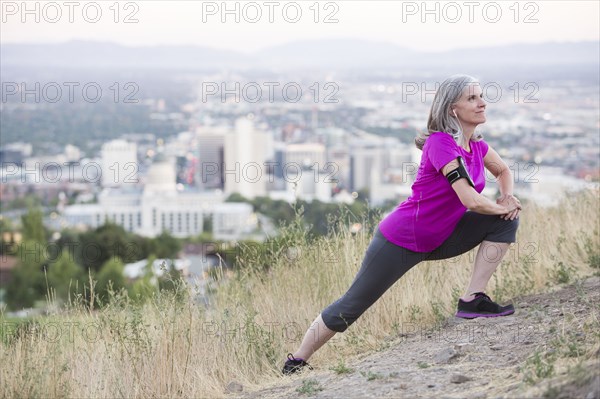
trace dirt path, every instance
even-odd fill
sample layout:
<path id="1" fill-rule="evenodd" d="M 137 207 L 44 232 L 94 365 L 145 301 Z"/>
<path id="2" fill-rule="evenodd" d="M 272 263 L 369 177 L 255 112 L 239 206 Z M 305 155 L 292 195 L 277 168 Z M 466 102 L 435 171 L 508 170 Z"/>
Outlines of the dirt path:
<path id="1" fill-rule="evenodd" d="M 248 399 L 293 397 L 330 398 L 572 398 L 593 399 L 600 398 L 600 322 L 600 277 L 591 277 L 578 284 L 557 288 L 554 292 L 515 298 L 516 314 L 507 317 L 467 320 L 452 318 L 435 329 L 419 331 L 416 326 L 405 326 L 403 334 L 392 342 L 389 349 L 345 362 L 350 370 L 342 373 L 331 370 L 336 364 L 320 364 L 298 376 L 284 377 L 275 385 L 264 387 L 259 391 L 239 393 L 237 397 Z"/>

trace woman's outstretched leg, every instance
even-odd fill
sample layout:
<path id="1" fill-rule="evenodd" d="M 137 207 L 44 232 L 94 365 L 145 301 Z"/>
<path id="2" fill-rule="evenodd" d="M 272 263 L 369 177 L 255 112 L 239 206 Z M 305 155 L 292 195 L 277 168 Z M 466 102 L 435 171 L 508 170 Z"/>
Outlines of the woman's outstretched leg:
<path id="1" fill-rule="evenodd" d="M 336 334 L 336 332 L 328 328 L 324 322 L 321 314 L 319 314 L 305 333 L 303 340 L 298 350 L 292 354 L 288 354 L 288 358 L 284 365 L 282 372 L 285 375 L 296 373 L 306 366 L 311 369 L 313 368 L 306 362 L 313 354 Z"/>
<path id="2" fill-rule="evenodd" d="M 307 331 L 300 346 L 297 351 L 293 353 L 293 357 L 307 360 L 320 348 L 330 339 L 336 334 L 336 332 L 327 328 L 323 321 L 321 314 L 319 314 Z"/>
<path id="3" fill-rule="evenodd" d="M 390 242 L 377 230 L 367 250 L 360 269 L 354 279 L 348 290 L 344 295 L 324 309 L 311 325 L 307 331 L 300 346 L 297 351 L 289 355 L 283 370 L 284 374 L 292 373 L 305 366 L 306 360 L 338 332 L 343 332 L 351 325 L 372 305 L 404 274 L 423 259 L 428 254 L 413 252 Z"/>

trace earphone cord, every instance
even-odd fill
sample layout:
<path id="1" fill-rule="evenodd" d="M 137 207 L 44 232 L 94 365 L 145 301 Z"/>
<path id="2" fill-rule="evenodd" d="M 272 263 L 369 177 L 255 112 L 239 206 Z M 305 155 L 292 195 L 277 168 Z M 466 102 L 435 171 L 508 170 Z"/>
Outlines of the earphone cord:
<path id="1" fill-rule="evenodd" d="M 462 135 L 462 132 L 465 130 L 462 128 L 462 124 L 461 124 L 459 119 L 458 116 L 457 116 L 455 111 L 453 109 L 453 112 L 455 116 L 460 127 L 460 134 L 458 135 Z M 462 146 L 465 143 L 461 143 Z"/>

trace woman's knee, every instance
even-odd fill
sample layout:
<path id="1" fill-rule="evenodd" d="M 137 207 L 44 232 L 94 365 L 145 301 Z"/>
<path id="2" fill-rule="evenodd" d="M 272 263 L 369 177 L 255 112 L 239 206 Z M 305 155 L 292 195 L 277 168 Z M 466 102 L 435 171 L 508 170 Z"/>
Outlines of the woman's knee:
<path id="1" fill-rule="evenodd" d="M 505 224 L 509 226 L 509 228 L 515 230 L 515 232 L 518 228 L 520 219 L 518 218 L 517 218 L 510 220 L 506 220 L 502 219 L 505 223 Z"/>
<path id="2" fill-rule="evenodd" d="M 355 322 L 357 318 L 350 318 L 345 316 L 341 313 L 333 313 L 327 309 L 322 311 L 321 315 L 323 322 L 327 328 L 333 331 L 340 333 L 344 332 L 347 328 Z"/>
<path id="3" fill-rule="evenodd" d="M 499 221 L 495 229 L 486 236 L 485 240 L 497 242 L 502 242 L 509 243 L 516 242 L 516 233 L 518 229 L 520 222 L 519 217 L 512 220 L 505 220 L 499 218 Z"/>
<path id="4" fill-rule="evenodd" d="M 507 223 L 509 227 L 509 230 L 516 232 L 518 229 L 520 223 L 520 219 L 518 218 L 516 218 L 512 220 L 506 220 Z"/>

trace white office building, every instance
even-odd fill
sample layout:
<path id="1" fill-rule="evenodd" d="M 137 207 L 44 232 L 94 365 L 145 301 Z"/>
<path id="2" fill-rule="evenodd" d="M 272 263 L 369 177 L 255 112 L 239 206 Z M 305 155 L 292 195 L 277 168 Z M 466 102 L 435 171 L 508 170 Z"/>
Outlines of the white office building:
<path id="1" fill-rule="evenodd" d="M 316 200 L 327 203 L 332 202 L 332 190 L 335 183 L 332 176 L 329 174 L 318 171 L 316 168 L 305 168 L 296 173 L 291 173 L 285 174 L 287 193 L 284 197 L 292 200 L 291 202 L 300 199 L 310 202 Z"/>
<path id="2" fill-rule="evenodd" d="M 249 199 L 261 196 L 266 196 L 268 179 L 266 162 L 271 148 L 271 137 L 267 132 L 256 130 L 252 121 L 248 118 L 241 118 L 236 121 L 234 130 L 226 133 L 224 143 L 224 164 L 222 168 L 226 196 L 236 192 Z"/>
<path id="3" fill-rule="evenodd" d="M 351 189 L 355 191 L 370 188 L 371 177 L 373 173 L 381 174 L 383 172 L 382 163 L 383 149 L 376 145 L 363 144 L 359 146 L 355 146 L 351 149 L 350 162 L 350 177 Z"/>
<path id="4" fill-rule="evenodd" d="M 214 207 L 212 216 L 213 230 L 213 237 L 217 240 L 237 240 L 249 235 L 257 228 L 258 223 L 258 219 L 256 215 L 253 211 L 252 205 L 245 203 L 223 203 Z"/>
<path id="5" fill-rule="evenodd" d="M 325 167 L 326 161 L 326 156 L 325 145 L 318 143 L 303 143 L 299 144 L 288 144 L 285 149 L 284 162 L 285 163 L 284 168 L 290 164 L 290 168 L 294 166 L 311 167 L 316 166 L 321 170 Z"/>
<path id="6" fill-rule="evenodd" d="M 66 207 L 63 216 L 68 224 L 72 226 L 86 226 L 92 228 L 96 228 L 108 221 L 121 225 L 125 230 L 145 236 L 152 237 L 159 235 L 164 230 L 177 237 L 184 237 L 197 235 L 203 232 L 203 215 L 212 213 L 215 207 L 224 201 L 224 196 L 222 192 L 217 190 L 209 192 L 187 191 L 178 189 L 176 185 L 175 168 L 172 162 L 166 161 L 157 161 L 150 167 L 143 186 L 114 188 L 105 188 L 99 196 L 97 204 L 79 204 Z"/>
<path id="7" fill-rule="evenodd" d="M 101 182 L 103 187 L 135 186 L 138 182 L 138 173 L 137 144 L 120 139 L 108 142 L 103 145 L 101 151 L 101 164 L 102 178 Z"/>

